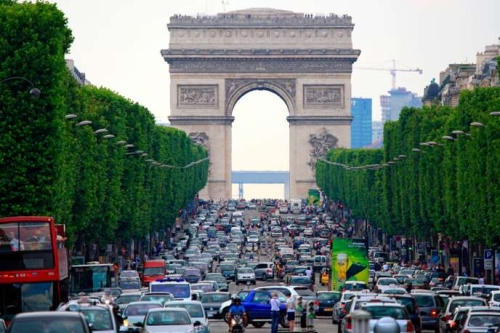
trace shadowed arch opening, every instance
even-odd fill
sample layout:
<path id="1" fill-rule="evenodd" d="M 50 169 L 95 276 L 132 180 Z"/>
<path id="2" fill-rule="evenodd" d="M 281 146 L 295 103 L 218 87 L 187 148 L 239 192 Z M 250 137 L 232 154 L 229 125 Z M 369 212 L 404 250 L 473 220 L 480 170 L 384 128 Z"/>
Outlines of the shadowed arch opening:
<path id="1" fill-rule="evenodd" d="M 235 119 L 232 125 L 232 171 L 289 171 L 290 137 L 289 125 L 286 119 L 289 114 L 288 108 L 283 99 L 276 94 L 266 90 L 258 91 L 254 89 L 245 92 L 238 100 L 232 112 Z M 284 184 L 244 184 L 243 189 L 245 199 L 260 198 L 284 198 Z M 232 198 L 239 198 L 239 189 L 238 184 L 232 184 Z"/>

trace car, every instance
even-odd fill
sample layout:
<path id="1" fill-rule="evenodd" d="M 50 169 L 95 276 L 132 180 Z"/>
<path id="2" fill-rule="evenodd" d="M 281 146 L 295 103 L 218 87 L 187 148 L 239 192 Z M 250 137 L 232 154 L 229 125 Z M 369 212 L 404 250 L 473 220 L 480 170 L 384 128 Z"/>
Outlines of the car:
<path id="1" fill-rule="evenodd" d="M 142 325 L 147 314 L 150 309 L 154 309 L 163 308 L 162 304 L 158 302 L 146 301 L 138 301 L 129 303 L 122 313 L 124 320 L 122 327 L 120 327 L 120 331 L 133 332 L 140 332 Z"/>
<path id="2" fill-rule="evenodd" d="M 82 299 L 70 301 L 56 309 L 59 311 L 69 311 L 82 313 L 89 325 L 91 325 L 93 332 L 98 331 L 104 333 L 113 333 L 117 332 L 119 328 L 117 325 L 113 312 L 112 307 L 106 304 L 95 304 L 82 298 Z"/>
<path id="3" fill-rule="evenodd" d="M 140 279 L 140 277 L 137 271 L 135 270 L 122 270 L 122 271 L 119 276 L 119 279 Z"/>
<path id="4" fill-rule="evenodd" d="M 494 327 L 494 330 L 498 330 L 498 326 L 500 326 L 500 312 L 482 311 L 476 312 L 470 312 L 465 319 L 464 324 L 460 326 L 460 332 L 487 332 L 490 328 Z"/>
<path id="5" fill-rule="evenodd" d="M 118 286 L 122 291 L 129 290 L 136 291 L 141 289 L 141 283 L 140 279 L 136 278 L 120 278 L 118 282 Z"/>
<path id="6" fill-rule="evenodd" d="M 345 291 L 343 292 L 342 292 L 340 300 L 335 304 L 333 309 L 332 316 L 332 324 L 338 324 L 340 327 L 340 322 L 345 315 L 347 310 L 346 305 L 347 302 L 356 295 L 361 294 L 363 293 L 364 295 L 369 296 L 374 296 L 378 295 L 376 293 L 354 292 Z"/>
<path id="7" fill-rule="evenodd" d="M 380 319 L 386 317 L 390 317 L 394 319 L 399 326 L 399 332 L 415 333 L 415 329 L 411 320 L 408 312 L 405 306 L 401 304 L 397 303 L 388 302 L 369 302 L 365 303 L 361 306 L 361 310 L 368 312 L 371 316 L 371 319 L 369 319 L 369 327 L 368 332 L 373 333 L 377 324 L 378 324 Z"/>
<path id="8" fill-rule="evenodd" d="M 196 323 L 196 333 L 210 333 L 210 326 L 208 318 L 206 314 L 202 303 L 198 301 L 173 301 L 165 304 L 165 308 L 181 308 L 187 310 L 191 319 L 192 324 L 195 325 Z"/>
<path id="9" fill-rule="evenodd" d="M 185 268 L 183 275 L 182 274 L 183 279 L 190 283 L 196 283 L 202 279 L 202 275 L 200 269 L 191 267 L 186 267 L 188 268 Z"/>
<path id="10" fill-rule="evenodd" d="M 340 323 L 340 328 L 339 332 L 344 333 L 357 333 L 352 331 L 352 315 L 353 311 L 360 310 L 363 305 L 367 303 L 375 302 L 392 303 L 397 303 L 396 300 L 389 297 L 385 297 L 380 295 L 372 296 L 368 296 L 361 294 L 357 294 L 351 298 L 350 302 L 346 303 L 346 314 Z"/>
<path id="11" fill-rule="evenodd" d="M 388 288 L 393 288 L 398 286 L 398 283 L 396 279 L 391 277 L 381 277 L 379 278 L 378 278 L 373 288 L 375 292 L 385 293 L 384 292 L 384 290 Z"/>
<path id="12" fill-rule="evenodd" d="M 235 280 L 236 263 L 233 261 L 225 261 L 227 260 L 220 262 L 218 269 L 219 269 L 221 274 L 228 280 Z"/>
<path id="13" fill-rule="evenodd" d="M 369 289 L 367 283 L 363 281 L 346 281 L 344 285 L 343 290 L 352 291 L 358 291 L 367 290 Z"/>
<path id="14" fill-rule="evenodd" d="M 142 295 L 142 292 L 132 292 L 128 293 L 128 292 L 122 294 L 114 300 L 114 304 L 118 305 L 120 309 L 120 310 L 124 310 L 127 305 L 132 302 L 139 301 Z"/>
<path id="15" fill-rule="evenodd" d="M 455 308 L 459 307 L 482 306 L 486 306 L 487 302 L 484 298 L 480 297 L 466 296 L 452 296 L 447 302 L 440 315 L 439 326 L 439 331 L 442 333 L 446 332 L 446 324 L 451 318 L 452 313 L 454 312 Z"/>
<path id="16" fill-rule="evenodd" d="M 260 279 L 264 281 L 275 278 L 274 277 L 274 263 L 272 262 L 261 262 L 254 267 L 254 270 L 256 279 Z"/>
<path id="17" fill-rule="evenodd" d="M 207 279 L 205 280 L 215 281 L 217 282 L 219 289 L 219 291 L 229 291 L 229 283 L 225 277 L 220 273 L 207 273 L 205 278 Z"/>
<path id="18" fill-rule="evenodd" d="M 10 323 L 7 332 L 12 333 L 41 332 L 45 332 L 47 331 L 57 333 L 75 332 L 80 333 L 90 333 L 92 332 L 87 321 L 82 313 L 78 312 L 60 311 L 38 311 L 36 312 L 32 312 L 20 313 L 15 316 Z"/>
<path id="19" fill-rule="evenodd" d="M 412 294 L 416 301 L 419 309 L 422 322 L 422 329 L 426 330 L 427 329 L 434 330 L 436 333 L 439 332 L 440 318 L 441 313 L 445 306 L 443 299 L 439 296 L 433 292 L 427 291 L 429 292 L 421 292 Z"/>
<path id="20" fill-rule="evenodd" d="M 341 298 L 342 293 L 338 291 L 317 291 L 316 295 L 318 306 L 315 312 L 316 315 L 332 315 L 334 306 Z"/>
<path id="21" fill-rule="evenodd" d="M 207 318 L 221 318 L 220 309 L 221 304 L 227 301 L 229 301 L 231 296 L 229 292 L 207 292 L 202 296 L 200 300 L 202 304 L 206 314 Z"/>
<path id="22" fill-rule="evenodd" d="M 248 267 L 241 267 L 237 269 L 236 273 L 235 282 L 237 286 L 241 283 L 250 283 L 254 285 L 256 284 L 256 277 L 255 273 L 253 269 Z"/>
<path id="23" fill-rule="evenodd" d="M 198 327 L 202 324 L 198 322 L 195 324 L 192 323 L 190 316 L 187 310 L 183 308 L 170 308 L 157 308 L 149 310 L 146 315 L 143 322 L 140 323 L 136 326 L 142 327 L 142 332 L 161 333 L 159 332 L 180 333 L 194 332 L 196 327 Z"/>
<path id="24" fill-rule="evenodd" d="M 161 304 L 162 306 L 167 302 L 173 301 L 174 300 L 174 296 L 170 293 L 166 292 L 146 292 L 141 296 L 140 301 L 148 301 L 157 302 Z"/>
<path id="25" fill-rule="evenodd" d="M 289 285 L 296 285 L 303 286 L 308 288 L 312 286 L 313 282 L 311 278 L 312 277 L 301 275 L 288 275 L 287 278 L 286 283 Z"/>
<path id="26" fill-rule="evenodd" d="M 420 333 L 422 330 L 422 324 L 419 309 L 416 301 L 414 297 L 408 294 L 401 295 L 399 294 L 395 294 L 391 295 L 386 295 L 391 298 L 396 300 L 396 302 L 405 306 L 409 314 L 414 328 L 417 333 Z"/>

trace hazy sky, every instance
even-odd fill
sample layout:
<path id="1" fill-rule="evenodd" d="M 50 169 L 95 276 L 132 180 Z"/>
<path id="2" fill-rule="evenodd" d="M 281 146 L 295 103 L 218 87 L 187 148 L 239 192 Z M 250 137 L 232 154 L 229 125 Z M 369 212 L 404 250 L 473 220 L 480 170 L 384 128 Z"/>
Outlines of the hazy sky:
<path id="1" fill-rule="evenodd" d="M 376 71 L 355 69 L 361 67 L 390 68 L 392 59 L 396 60 L 396 67 L 403 69 L 420 68 L 424 73 L 397 73 L 397 84 L 421 95 L 425 86 L 451 63 L 464 62 L 475 62 L 475 53 L 484 51 L 486 45 L 497 44 L 500 36 L 500 0 L 346 0 L 342 1 L 324 0 L 228 0 L 224 6 L 221 0 L 49 0 L 65 13 L 75 38 L 68 58 L 73 59 L 79 70 L 86 73 L 88 79 L 96 86 L 104 86 L 148 108 L 159 122 L 166 122 L 169 115 L 169 70 L 160 53 L 160 49 L 167 49 L 169 44 L 167 24 L 173 14 L 191 15 L 202 14 L 214 15 L 221 12 L 251 8 L 264 7 L 314 14 L 347 14 L 352 16 L 355 27 L 353 33 L 353 48 L 361 50 L 361 55 L 355 64 L 352 79 L 353 97 L 373 98 L 373 119 L 380 119 L 379 95 L 386 94 L 391 87 L 391 76 L 389 71 Z M 272 93 L 256 91 L 246 95 L 237 103 L 234 114 L 236 119 L 233 125 L 233 170 L 288 170 L 288 125 L 286 121 L 287 111 L 284 103 Z"/>

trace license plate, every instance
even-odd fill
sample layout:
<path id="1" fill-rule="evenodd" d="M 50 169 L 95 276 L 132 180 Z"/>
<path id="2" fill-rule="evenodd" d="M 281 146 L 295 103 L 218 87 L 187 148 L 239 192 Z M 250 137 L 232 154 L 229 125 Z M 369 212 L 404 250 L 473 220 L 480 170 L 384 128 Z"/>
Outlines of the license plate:
<path id="1" fill-rule="evenodd" d="M 217 313 L 214 311 L 207 311 L 207 315 L 208 317 L 212 317 Z"/>
<path id="2" fill-rule="evenodd" d="M 324 311 L 333 311 L 333 308 L 325 308 Z"/>

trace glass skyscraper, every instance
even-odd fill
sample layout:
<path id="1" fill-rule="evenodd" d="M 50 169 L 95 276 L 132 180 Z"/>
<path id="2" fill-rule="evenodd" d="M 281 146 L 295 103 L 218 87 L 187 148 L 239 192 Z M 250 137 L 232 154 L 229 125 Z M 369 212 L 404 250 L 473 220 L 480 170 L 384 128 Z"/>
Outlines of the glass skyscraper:
<path id="1" fill-rule="evenodd" d="M 351 125 L 351 148 L 359 148 L 363 147 L 368 146 L 372 143 L 372 98 L 351 98 L 351 113 L 354 118 Z"/>

